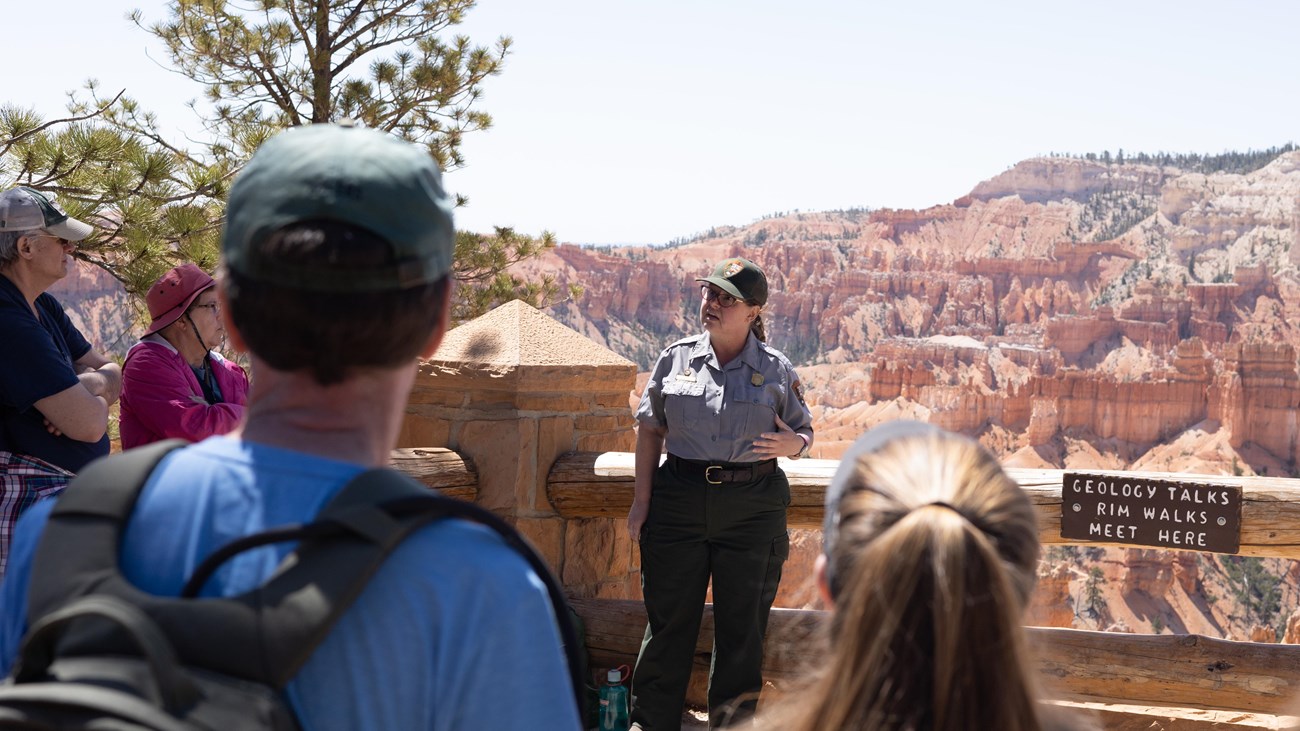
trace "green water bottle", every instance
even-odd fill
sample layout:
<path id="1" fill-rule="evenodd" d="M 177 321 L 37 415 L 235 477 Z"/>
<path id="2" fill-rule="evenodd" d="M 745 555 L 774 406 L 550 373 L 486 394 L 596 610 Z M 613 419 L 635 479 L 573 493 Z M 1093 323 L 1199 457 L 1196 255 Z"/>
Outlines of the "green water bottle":
<path id="1" fill-rule="evenodd" d="M 599 699 L 599 731 L 628 731 L 630 724 L 629 716 L 628 691 L 622 684 L 622 675 L 619 669 L 610 669 L 607 674 L 607 683 L 600 688 Z"/>

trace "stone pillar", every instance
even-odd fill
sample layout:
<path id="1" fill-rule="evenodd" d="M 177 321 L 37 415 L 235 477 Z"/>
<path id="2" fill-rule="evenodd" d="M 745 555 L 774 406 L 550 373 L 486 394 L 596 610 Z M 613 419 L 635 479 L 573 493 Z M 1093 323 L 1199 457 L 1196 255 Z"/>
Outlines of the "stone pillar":
<path id="1" fill-rule="evenodd" d="M 1060 420 L 1057 401 L 1053 398 L 1047 397 L 1036 397 L 1031 399 L 1031 412 L 1028 426 L 1025 432 L 1026 443 L 1030 446 L 1039 446 L 1047 444 L 1054 438 L 1060 429 Z"/>
<path id="2" fill-rule="evenodd" d="M 1288 253 L 1291 265 L 1300 266 L 1300 197 L 1296 197 L 1292 221 L 1293 241 Z"/>
<path id="3" fill-rule="evenodd" d="M 450 331 L 434 358 L 421 364 L 399 438 L 398 447 L 447 447 L 472 460 L 479 477 L 478 503 L 513 523 L 539 550 L 574 596 L 639 597 L 639 561 L 620 519 L 578 520 L 568 524 L 555 513 L 546 496 L 546 476 L 557 456 L 569 451 L 634 451 L 635 439 L 630 401 L 636 378 L 636 365 L 520 301 L 513 301 Z"/>

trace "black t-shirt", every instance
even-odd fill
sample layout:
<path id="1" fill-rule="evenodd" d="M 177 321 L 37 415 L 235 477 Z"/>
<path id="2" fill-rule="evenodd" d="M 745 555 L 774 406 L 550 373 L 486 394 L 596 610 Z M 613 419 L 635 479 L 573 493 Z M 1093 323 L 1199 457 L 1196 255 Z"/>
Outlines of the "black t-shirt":
<path id="1" fill-rule="evenodd" d="M 90 344 L 72 324 L 60 303 L 48 293 L 42 293 L 34 302 L 41 318 L 34 316 L 20 290 L 6 277 L 0 274 L 0 449 L 34 456 L 75 473 L 90 461 L 110 452 L 110 444 L 107 434 L 97 442 L 89 443 L 50 434 L 44 424 L 44 416 L 33 406 L 36 401 L 58 393 L 78 383 L 74 363 L 91 349 Z"/>

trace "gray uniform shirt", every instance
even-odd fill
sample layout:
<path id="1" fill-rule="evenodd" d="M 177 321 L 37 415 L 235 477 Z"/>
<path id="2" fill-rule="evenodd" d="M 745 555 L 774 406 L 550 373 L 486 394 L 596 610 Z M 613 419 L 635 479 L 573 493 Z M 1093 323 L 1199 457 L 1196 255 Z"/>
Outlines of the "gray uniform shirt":
<path id="1" fill-rule="evenodd" d="M 662 352 L 646 386 L 636 414 L 638 421 L 666 428 L 666 451 L 680 458 L 714 462 L 751 462 L 765 459 L 753 451 L 753 443 L 763 432 L 777 432 L 775 418 L 778 414 L 793 430 L 812 438 L 811 415 L 802 397 L 802 386 L 791 363 L 783 354 L 750 334 L 741 353 L 727 365 L 719 364 L 707 332 L 675 342 Z"/>

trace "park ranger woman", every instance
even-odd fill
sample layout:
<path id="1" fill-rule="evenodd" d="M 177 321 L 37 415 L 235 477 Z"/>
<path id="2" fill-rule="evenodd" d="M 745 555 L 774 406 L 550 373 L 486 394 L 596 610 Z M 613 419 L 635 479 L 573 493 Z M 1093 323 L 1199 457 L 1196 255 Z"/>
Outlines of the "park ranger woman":
<path id="1" fill-rule="evenodd" d="M 632 721 L 644 731 L 679 729 L 705 595 L 712 577 L 715 641 L 708 697 L 711 726 L 752 716 L 762 684 L 763 635 L 788 551 L 785 511 L 790 499 L 789 484 L 776 459 L 805 457 L 812 442 L 811 420 L 796 372 L 784 354 L 767 345 L 761 312 L 768 299 L 768 282 L 761 268 L 744 258 L 730 258 L 718 264 L 711 275 L 701 279 L 700 319 L 705 333 L 680 340 L 663 351 L 646 386 L 637 413 L 635 497 L 628 519 L 629 533 L 641 543 L 643 593 L 649 621 L 634 673 Z M 661 465 L 660 457 L 666 445 L 668 455 Z"/>

